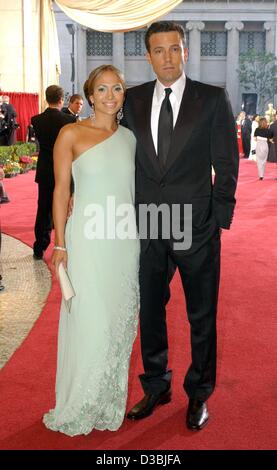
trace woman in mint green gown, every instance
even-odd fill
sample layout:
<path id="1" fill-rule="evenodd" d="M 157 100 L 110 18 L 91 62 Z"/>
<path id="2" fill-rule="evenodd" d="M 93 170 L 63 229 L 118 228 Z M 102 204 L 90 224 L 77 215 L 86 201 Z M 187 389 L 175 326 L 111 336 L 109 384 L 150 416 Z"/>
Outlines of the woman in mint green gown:
<path id="1" fill-rule="evenodd" d="M 61 306 L 58 341 L 58 354 L 56 384 L 56 407 L 45 414 L 43 420 L 47 428 L 72 436 L 89 433 L 94 429 L 116 431 L 124 419 L 127 396 L 129 361 L 137 329 L 139 302 L 138 271 L 139 265 L 139 241 L 137 236 L 134 205 L 135 163 L 135 137 L 129 130 L 117 124 L 117 116 L 124 100 L 125 86 L 121 73 L 112 66 L 101 66 L 92 72 L 84 86 L 85 94 L 94 107 L 94 117 L 63 127 L 56 142 L 54 152 L 55 187 L 53 208 L 55 231 L 55 246 L 51 260 L 57 269 L 61 262 L 66 266 L 76 295 L 71 300 L 70 306 L 63 300 Z M 74 181 L 73 211 L 66 223 L 67 211 L 70 198 L 70 187 L 71 173 Z"/>

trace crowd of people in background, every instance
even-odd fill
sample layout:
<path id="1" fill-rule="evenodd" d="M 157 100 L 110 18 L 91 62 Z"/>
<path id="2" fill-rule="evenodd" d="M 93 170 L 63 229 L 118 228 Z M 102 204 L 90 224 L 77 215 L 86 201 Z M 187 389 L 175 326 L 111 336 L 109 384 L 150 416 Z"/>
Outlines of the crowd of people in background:
<path id="1" fill-rule="evenodd" d="M 259 180 L 263 180 L 265 172 L 265 168 L 268 161 L 277 163 L 277 114 L 271 103 L 270 103 L 264 117 L 257 114 L 249 116 L 243 111 L 240 112 L 236 120 L 237 126 L 237 134 L 239 151 L 240 157 L 256 161 L 257 165 Z"/>
<path id="2" fill-rule="evenodd" d="M 259 180 L 262 180 L 264 176 L 266 163 L 271 162 L 277 163 L 277 115 L 272 103 L 269 103 L 268 108 L 265 112 L 264 117 L 258 114 L 248 115 L 243 111 L 240 112 L 236 121 L 239 152 L 241 158 L 246 158 L 257 162 Z M 15 138 L 16 130 L 19 126 L 16 120 L 17 114 L 15 109 L 9 101 L 9 96 L 4 95 L 0 97 L 0 145 L 11 145 L 15 143 Z M 70 98 L 67 106 L 63 107 L 60 111 L 66 114 L 73 116 L 77 120 L 81 120 L 81 114 L 84 102 L 82 95 L 78 94 L 73 94 Z M 39 151 L 39 144 L 31 122 L 27 130 L 26 141 L 35 143 L 37 147 L 37 151 Z"/>

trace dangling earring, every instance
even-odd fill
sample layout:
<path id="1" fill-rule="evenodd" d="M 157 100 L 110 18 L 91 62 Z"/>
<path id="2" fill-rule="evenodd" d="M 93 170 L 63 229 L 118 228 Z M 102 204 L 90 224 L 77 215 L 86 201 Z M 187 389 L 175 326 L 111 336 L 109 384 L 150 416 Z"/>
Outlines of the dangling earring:
<path id="1" fill-rule="evenodd" d="M 94 103 L 91 103 L 91 110 L 90 119 L 94 119 L 95 117 L 95 112 Z"/>
<path id="2" fill-rule="evenodd" d="M 123 108 L 119 108 L 121 109 L 118 111 L 116 119 L 117 119 L 117 124 L 120 124 L 120 122 L 123 117 Z"/>

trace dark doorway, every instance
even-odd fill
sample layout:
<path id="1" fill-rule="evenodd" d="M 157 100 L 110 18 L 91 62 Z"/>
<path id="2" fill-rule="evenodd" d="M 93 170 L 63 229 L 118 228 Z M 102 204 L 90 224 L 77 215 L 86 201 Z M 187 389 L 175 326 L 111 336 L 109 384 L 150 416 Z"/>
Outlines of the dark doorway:
<path id="1" fill-rule="evenodd" d="M 256 114 L 257 100 L 257 94 L 255 93 L 243 93 L 242 96 L 242 110 L 248 115 L 252 115 Z"/>

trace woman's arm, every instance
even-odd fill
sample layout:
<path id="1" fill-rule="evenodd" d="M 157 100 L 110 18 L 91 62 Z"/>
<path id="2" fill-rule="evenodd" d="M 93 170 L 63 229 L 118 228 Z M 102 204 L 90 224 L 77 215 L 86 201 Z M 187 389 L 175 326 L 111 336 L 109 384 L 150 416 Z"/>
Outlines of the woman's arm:
<path id="1" fill-rule="evenodd" d="M 53 157 L 54 159 L 54 167 L 55 185 L 53 197 L 53 217 L 55 232 L 55 246 L 66 248 L 65 243 L 65 227 L 67 218 L 68 206 L 70 195 L 71 169 L 73 157 L 73 148 L 74 132 L 72 128 L 73 124 L 70 124 L 61 129 L 55 144 Z M 66 251 L 54 249 L 52 257 L 52 263 L 56 266 L 56 271 L 61 261 L 66 267 L 67 261 L 67 255 Z"/>

